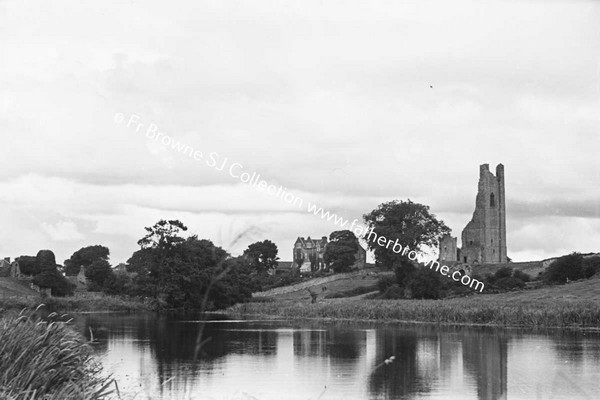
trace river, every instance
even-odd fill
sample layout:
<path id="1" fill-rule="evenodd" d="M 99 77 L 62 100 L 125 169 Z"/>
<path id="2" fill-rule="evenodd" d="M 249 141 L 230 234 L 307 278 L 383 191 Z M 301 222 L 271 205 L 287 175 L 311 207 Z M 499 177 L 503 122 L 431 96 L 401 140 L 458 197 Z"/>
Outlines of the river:
<path id="1" fill-rule="evenodd" d="M 558 331 L 537 333 L 506 329 L 449 327 L 398 324 L 240 320 L 230 320 L 222 316 L 211 316 L 206 323 L 196 318 L 154 315 L 89 314 L 77 317 L 76 327 L 89 338 L 91 327 L 97 353 L 107 371 L 113 374 L 125 399 L 246 399 L 250 400 L 317 399 L 593 399 L 600 398 L 600 335 L 596 333 Z M 194 354 L 201 325 L 206 343 Z"/>

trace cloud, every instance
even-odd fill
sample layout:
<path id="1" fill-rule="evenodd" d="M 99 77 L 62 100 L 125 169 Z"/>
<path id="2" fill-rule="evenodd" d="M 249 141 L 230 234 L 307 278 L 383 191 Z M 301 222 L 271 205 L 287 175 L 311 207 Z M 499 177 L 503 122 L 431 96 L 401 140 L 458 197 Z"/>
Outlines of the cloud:
<path id="1" fill-rule="evenodd" d="M 40 228 L 54 241 L 59 242 L 71 242 L 86 238 L 78 229 L 77 226 L 74 222 L 68 221 L 61 221 L 54 225 L 43 222 L 40 224 Z"/>

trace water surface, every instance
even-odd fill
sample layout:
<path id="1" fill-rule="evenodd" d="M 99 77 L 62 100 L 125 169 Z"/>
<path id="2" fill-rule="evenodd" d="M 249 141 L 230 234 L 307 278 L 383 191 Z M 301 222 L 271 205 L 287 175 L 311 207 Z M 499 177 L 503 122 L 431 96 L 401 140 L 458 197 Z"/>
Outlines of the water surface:
<path id="1" fill-rule="evenodd" d="M 89 338 L 92 329 L 98 352 L 106 369 L 117 379 L 120 390 L 137 399 L 322 399 L 600 399 L 600 335 L 591 333 L 537 333 L 485 328 L 442 328 L 426 325 L 325 323 L 286 321 L 234 321 L 215 318 L 205 324 L 197 319 L 154 315 L 118 315 L 92 314 L 79 317 L 77 327 Z M 203 323 L 206 342 L 195 360 L 194 355 L 199 330 Z"/>

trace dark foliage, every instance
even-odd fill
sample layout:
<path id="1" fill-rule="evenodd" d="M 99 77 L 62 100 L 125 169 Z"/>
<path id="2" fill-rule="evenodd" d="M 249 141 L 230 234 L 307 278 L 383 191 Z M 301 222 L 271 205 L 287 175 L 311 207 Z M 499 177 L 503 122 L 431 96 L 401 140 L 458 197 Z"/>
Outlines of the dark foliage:
<path id="1" fill-rule="evenodd" d="M 109 250 L 107 247 L 99 245 L 90 246 L 84 247 L 75 252 L 71 257 L 64 262 L 64 270 L 67 276 L 72 276 L 77 275 L 80 271 L 81 266 L 86 267 L 86 268 L 96 261 L 101 260 L 108 262 L 109 258 Z"/>
<path id="2" fill-rule="evenodd" d="M 584 276 L 589 279 L 590 278 L 595 275 L 600 271 L 600 256 L 595 256 L 591 257 L 585 258 L 583 260 L 583 264 Z"/>
<path id="3" fill-rule="evenodd" d="M 435 215 L 430 213 L 429 206 L 409 201 L 393 201 L 381 204 L 370 213 L 362 216 L 368 228 L 372 228 L 377 237 L 385 236 L 386 240 L 398 241 L 402 246 L 408 246 L 410 250 L 418 251 L 424 247 L 436 247 L 440 237 L 451 231 L 442 221 L 437 219 Z M 406 257 L 394 252 L 392 248 L 379 245 L 373 240 L 368 240 L 366 233 L 364 238 L 367 242 L 368 246 L 375 254 L 376 263 L 386 268 L 391 268 L 401 259 Z"/>
<path id="4" fill-rule="evenodd" d="M 508 278 L 512 276 L 513 271 L 512 268 L 506 267 L 502 267 L 496 271 L 494 275 L 496 280 L 497 279 Z"/>
<path id="5" fill-rule="evenodd" d="M 40 266 L 37 261 L 37 257 L 31 256 L 20 256 L 15 260 L 18 261 L 20 272 L 25 275 L 33 276 L 39 274 L 41 270 Z"/>
<path id="6" fill-rule="evenodd" d="M 417 268 L 411 261 L 403 258 L 394 263 L 394 271 L 396 278 L 397 283 L 402 287 L 406 287 L 412 279 L 416 272 Z"/>
<path id="7" fill-rule="evenodd" d="M 378 298 L 385 299 L 401 299 L 405 298 L 404 293 L 404 289 L 399 286 L 398 284 L 395 284 L 391 286 Z"/>
<path id="8" fill-rule="evenodd" d="M 498 279 L 494 282 L 494 286 L 499 289 L 504 291 L 524 288 L 526 283 L 522 280 L 514 277 L 503 277 Z"/>
<path id="9" fill-rule="evenodd" d="M 259 274 L 264 274 L 277 267 L 279 258 L 277 255 L 278 253 L 278 249 L 276 245 L 268 239 L 263 241 L 250 244 L 244 252 L 244 256 L 246 256 L 252 268 Z"/>
<path id="10" fill-rule="evenodd" d="M 72 295 L 74 290 L 74 285 L 67 280 L 58 270 L 54 269 L 55 270 L 46 269 L 41 273 L 37 275 L 33 278 L 33 283 L 38 286 L 42 288 L 51 288 L 51 295 L 59 297 Z"/>
<path id="11" fill-rule="evenodd" d="M 105 284 L 105 281 L 114 274 L 110 265 L 105 259 L 99 259 L 92 262 L 93 263 L 85 268 L 85 275 L 88 281 L 88 291 L 101 291 Z"/>
<path id="12" fill-rule="evenodd" d="M 349 272 L 356 259 L 356 254 L 359 247 L 359 243 L 354 233 L 348 230 L 343 230 L 341 231 L 336 231 L 331 233 L 323 258 L 326 265 L 336 273 Z"/>
<path id="13" fill-rule="evenodd" d="M 416 272 L 408 285 L 410 289 L 413 298 L 422 299 L 436 299 L 440 298 L 440 288 L 441 284 L 440 279 L 440 275 L 437 271 L 424 267 L 420 267 Z"/>
<path id="14" fill-rule="evenodd" d="M 544 274 L 544 281 L 553 284 L 565 284 L 568 280 L 572 281 L 580 279 L 584 277 L 583 264 L 583 258 L 581 254 L 577 253 L 573 253 L 559 258 L 550 264 Z"/>
<path id="15" fill-rule="evenodd" d="M 513 277 L 520 280 L 525 283 L 530 281 L 531 279 L 531 278 L 528 274 L 523 272 L 519 270 L 514 270 L 513 275 Z"/>
<path id="16" fill-rule="evenodd" d="M 378 290 L 382 293 L 383 293 L 391 286 L 395 284 L 397 284 L 397 280 L 396 276 L 383 276 L 378 280 L 377 284 Z"/>
<path id="17" fill-rule="evenodd" d="M 135 294 L 155 299 L 158 306 L 168 308 L 199 309 L 216 309 L 225 307 L 250 298 L 252 288 L 247 284 L 251 281 L 252 267 L 245 256 L 231 258 L 226 251 L 209 241 L 192 236 L 185 239 L 177 236 L 180 231 L 187 229 L 180 221 L 162 221 L 147 229 L 147 235 L 138 242 L 143 247 L 133 255 L 128 262 L 130 271 L 136 271 L 137 275 L 134 280 Z"/>

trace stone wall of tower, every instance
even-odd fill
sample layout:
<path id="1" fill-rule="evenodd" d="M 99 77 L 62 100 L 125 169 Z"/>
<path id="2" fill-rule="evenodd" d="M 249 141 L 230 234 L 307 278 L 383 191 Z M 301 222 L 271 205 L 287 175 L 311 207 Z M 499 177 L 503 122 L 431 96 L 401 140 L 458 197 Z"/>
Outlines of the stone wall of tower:
<path id="1" fill-rule="evenodd" d="M 457 256 L 457 238 L 449 235 L 445 235 L 440 239 L 439 248 L 439 258 L 440 262 L 450 262 L 448 261 L 454 262 L 458 261 Z"/>
<path id="2" fill-rule="evenodd" d="M 504 168 L 501 163 L 497 166 L 495 175 L 489 171 L 489 164 L 482 164 L 480 168 L 480 173 L 475 211 L 471 220 L 464 229 L 462 233 L 461 262 L 472 263 L 501 263 L 506 262 L 506 238 Z"/>

